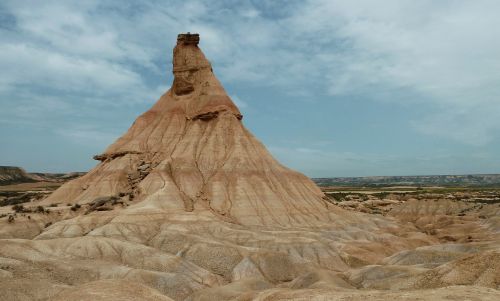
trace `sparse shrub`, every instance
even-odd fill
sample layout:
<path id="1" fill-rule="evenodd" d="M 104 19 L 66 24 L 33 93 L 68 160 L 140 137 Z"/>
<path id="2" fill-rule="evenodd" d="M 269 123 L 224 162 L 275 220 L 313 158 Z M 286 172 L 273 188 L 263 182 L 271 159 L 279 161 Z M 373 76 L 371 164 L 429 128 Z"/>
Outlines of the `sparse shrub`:
<path id="1" fill-rule="evenodd" d="M 20 212 L 24 212 L 25 210 L 24 206 L 19 204 L 17 204 L 12 207 L 12 208 L 15 212 L 20 213 Z"/>
<path id="2" fill-rule="evenodd" d="M 45 228 L 46 228 L 52 225 L 52 222 L 49 222 L 45 224 Z"/>
<path id="3" fill-rule="evenodd" d="M 15 219 L 13 215 L 9 215 L 8 220 L 9 224 L 10 223 L 14 222 Z"/>
<path id="4" fill-rule="evenodd" d="M 81 208 L 81 205 L 79 204 L 74 204 L 73 207 L 72 205 L 70 209 L 73 211 L 76 211 Z"/>
<path id="5" fill-rule="evenodd" d="M 389 194 L 389 192 L 388 192 L 382 191 L 384 192 L 380 192 L 373 194 L 377 197 L 381 199 L 382 199 L 386 198 Z"/>
<path id="6" fill-rule="evenodd" d="M 26 203 L 27 201 L 23 199 L 19 198 L 7 198 L 7 199 L 0 201 L 0 206 L 16 205 L 17 204 Z"/>
<path id="7" fill-rule="evenodd" d="M 34 212 L 37 213 L 45 213 L 45 209 L 44 207 L 39 205 L 40 206 L 37 206 Z"/>
<path id="8" fill-rule="evenodd" d="M 328 194 L 329 197 L 331 197 L 337 201 L 340 202 L 344 201 L 346 196 L 348 195 L 345 193 L 340 192 L 336 193 Z"/>
<path id="9" fill-rule="evenodd" d="M 19 193 L 17 192 L 0 192 L 0 195 L 5 197 L 7 198 L 0 201 L 0 206 L 6 206 L 19 204 L 31 202 L 33 200 L 37 200 L 45 196 L 44 195 L 36 192 Z"/>
<path id="10" fill-rule="evenodd" d="M 58 207 L 58 204 L 57 203 L 53 203 L 48 206 L 50 207 Z"/>

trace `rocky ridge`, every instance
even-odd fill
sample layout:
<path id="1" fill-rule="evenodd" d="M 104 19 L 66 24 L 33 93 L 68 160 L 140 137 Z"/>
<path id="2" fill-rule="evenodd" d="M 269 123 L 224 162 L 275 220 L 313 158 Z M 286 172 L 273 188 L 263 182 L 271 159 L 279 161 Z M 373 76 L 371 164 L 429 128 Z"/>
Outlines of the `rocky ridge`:
<path id="1" fill-rule="evenodd" d="M 44 182 L 64 182 L 78 177 L 84 174 L 83 172 L 61 173 L 30 173 L 26 172 L 23 168 L 14 166 L 0 166 L 0 186 L 24 183 Z"/>

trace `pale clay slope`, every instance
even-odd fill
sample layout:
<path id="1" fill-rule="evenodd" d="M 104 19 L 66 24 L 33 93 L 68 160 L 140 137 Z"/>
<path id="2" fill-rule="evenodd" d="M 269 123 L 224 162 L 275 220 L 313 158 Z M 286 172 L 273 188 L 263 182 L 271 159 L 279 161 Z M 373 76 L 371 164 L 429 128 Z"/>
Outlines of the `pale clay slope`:
<path id="1" fill-rule="evenodd" d="M 343 210 L 326 201 L 322 192 L 308 178 L 279 164 L 242 125 L 241 115 L 216 78 L 193 36 L 181 37 L 174 51 L 174 84 L 149 111 L 139 117 L 129 131 L 96 159 L 103 161 L 85 176 L 67 183 L 42 203 L 91 203 L 98 197 L 118 196 L 125 205 L 114 205 L 113 210 L 84 213 L 87 207 L 75 211 L 65 210 L 43 215 L 33 215 L 30 220 L 18 218 L 15 223 L 2 225 L 0 245 L 0 294 L 4 300 L 366 300 L 400 299 L 405 300 L 499 300 L 498 229 L 495 223 L 469 221 L 467 225 L 478 235 L 476 241 L 439 245 L 439 237 L 426 234 L 428 210 L 438 222 L 446 215 L 438 204 L 407 203 L 400 206 L 392 218 Z M 448 218 L 442 228 L 430 229 L 439 233 L 449 226 L 457 230 L 450 234 L 460 238 L 463 224 Z"/>

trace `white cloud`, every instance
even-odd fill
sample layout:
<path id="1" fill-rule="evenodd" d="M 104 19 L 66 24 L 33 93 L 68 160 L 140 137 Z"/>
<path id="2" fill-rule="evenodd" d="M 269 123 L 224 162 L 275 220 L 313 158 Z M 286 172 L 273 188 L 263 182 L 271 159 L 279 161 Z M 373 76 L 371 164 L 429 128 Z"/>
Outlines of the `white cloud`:
<path id="1" fill-rule="evenodd" d="M 73 2 L 45 1 L 36 4 L 16 1 L 7 1 L 2 4 L 2 14 L 8 14 L 15 22 L 7 28 L 0 25 L 0 89 L 1 121 L 5 123 L 47 128 L 51 132 L 61 134 L 59 127 L 75 119 L 84 126 L 88 126 L 97 121 L 93 117 L 96 107 L 107 108 L 121 106 L 132 106 L 157 99 L 164 91 L 167 83 L 148 82 L 143 71 L 157 72 L 158 68 L 154 62 L 156 53 L 148 45 L 143 45 L 132 37 L 127 38 L 127 32 L 121 30 L 121 20 L 126 17 L 114 18 L 110 10 L 100 10 L 98 1 Z M 109 116 L 114 111 L 108 110 Z"/>
<path id="2" fill-rule="evenodd" d="M 201 32 L 201 46 L 216 66 L 215 72 L 225 82 L 271 86 L 294 94 L 303 93 L 305 89 L 322 96 L 326 93 L 333 97 L 340 95 L 362 95 L 366 99 L 423 104 L 431 109 L 423 119 L 412 121 L 416 131 L 475 145 L 484 145 L 499 137 L 500 79 L 500 28 L 497 15 L 500 8 L 499 1 L 414 1 L 406 0 L 368 1 L 298 1 L 284 6 L 266 3 L 259 6 L 247 3 L 236 6 L 208 1 L 174 1 L 167 5 L 162 2 L 146 1 L 141 3 L 88 1 L 46 1 L 34 3 L 5 0 L 6 11 L 15 17 L 14 33 L 3 30 L 0 39 L 0 91 L 3 102 L 10 101 L 19 89 L 31 89 L 33 97 L 40 93 L 76 108 L 75 100 L 111 105 L 154 100 L 166 84 L 170 66 L 167 62 L 177 33 L 185 31 Z M 245 108 L 247 103 L 233 96 L 239 107 Z M 410 99 L 409 95 L 420 95 Z"/>
<path id="3" fill-rule="evenodd" d="M 141 76 L 135 72 L 117 63 L 97 59 L 93 60 L 33 47 L 25 44 L 15 44 L 13 43 L 0 46 L 0 63 L 4 72 L 0 76 L 0 81 L 5 84 L 10 83 L 15 86 L 22 85 L 32 85 L 36 86 L 62 90 L 73 90 L 84 91 L 87 89 L 92 89 L 98 93 L 114 91 L 119 91 L 120 89 L 133 87 L 140 88 L 144 88 Z"/>
<path id="4" fill-rule="evenodd" d="M 316 1 L 305 7 L 302 19 L 293 16 L 290 20 L 300 34 L 321 35 L 321 41 L 335 40 L 347 41 L 348 51 L 324 51 L 319 58 L 328 66 L 325 76 L 329 83 L 328 91 L 333 95 L 363 94 L 389 98 L 384 101 L 411 101 L 400 97 L 400 90 L 418 93 L 421 97 L 417 101 L 433 105 L 434 111 L 429 111 L 424 120 L 414 120 L 415 128 L 421 132 L 475 145 L 485 144 L 498 137 L 500 121 L 497 117 L 500 104 L 500 90 L 498 86 L 500 79 L 500 41 L 496 37 L 500 36 L 497 13 L 500 8 L 498 1 L 460 1 L 446 2 L 424 1 L 384 1 L 383 6 L 379 2 L 367 1 L 348 2 L 344 1 Z"/>
<path id="5" fill-rule="evenodd" d="M 500 5 L 497 1 L 455 1 L 451 2 L 390 0 L 383 3 L 372 1 L 324 1 L 303 2 L 286 10 L 286 15 L 278 19 L 269 18 L 262 13 L 256 14 L 250 19 L 241 19 L 238 14 L 226 15 L 215 24 L 211 23 L 207 26 L 209 55 L 219 66 L 216 70 L 224 81 L 251 82 L 273 86 L 297 94 L 303 92 L 305 86 L 312 91 L 326 92 L 333 96 L 361 96 L 365 99 L 398 103 L 416 106 L 425 104 L 427 112 L 424 118 L 412 121 L 415 131 L 478 146 L 485 145 L 498 138 L 500 123 L 497 117 L 500 104 L 500 72 L 500 28 L 497 15 Z M 203 38 L 204 26 L 199 26 Z M 241 8 L 241 14 L 245 13 L 246 8 Z"/>

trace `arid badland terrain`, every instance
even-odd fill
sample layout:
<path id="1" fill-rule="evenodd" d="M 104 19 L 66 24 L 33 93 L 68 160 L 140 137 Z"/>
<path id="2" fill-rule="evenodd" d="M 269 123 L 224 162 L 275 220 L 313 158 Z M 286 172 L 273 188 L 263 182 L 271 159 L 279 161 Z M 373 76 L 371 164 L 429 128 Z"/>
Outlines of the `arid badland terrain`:
<path id="1" fill-rule="evenodd" d="M 242 115 L 213 73 L 211 65 L 198 47 L 199 37 L 194 34 L 180 34 L 173 55 L 174 84 L 151 109 L 139 117 L 125 134 L 94 159 L 101 163 L 83 176 L 67 180 L 78 175 L 42 176 L 34 180 L 31 174 L 5 169 L 7 186 L 0 186 L 0 295 L 2 300 L 373 300 L 500 300 L 500 191 L 494 187 L 484 188 L 421 187 L 402 185 L 395 187 L 341 187 L 318 179 L 322 189 L 306 176 L 282 166 L 242 124 Z M 13 185 L 17 182 L 34 182 Z"/>

